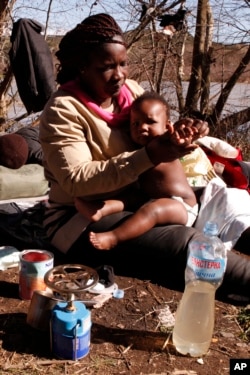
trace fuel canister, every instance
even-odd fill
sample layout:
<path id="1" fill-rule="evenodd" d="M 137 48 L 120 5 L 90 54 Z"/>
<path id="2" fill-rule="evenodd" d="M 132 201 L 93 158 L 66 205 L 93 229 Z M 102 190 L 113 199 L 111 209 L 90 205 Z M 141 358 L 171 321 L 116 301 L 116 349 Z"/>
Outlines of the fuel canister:
<path id="1" fill-rule="evenodd" d="M 51 349 L 53 354 L 58 358 L 76 360 L 85 357 L 89 352 L 90 344 L 91 320 L 91 315 L 89 311 L 81 301 L 72 301 L 70 302 L 58 302 L 52 311 L 50 328 L 51 338 Z"/>

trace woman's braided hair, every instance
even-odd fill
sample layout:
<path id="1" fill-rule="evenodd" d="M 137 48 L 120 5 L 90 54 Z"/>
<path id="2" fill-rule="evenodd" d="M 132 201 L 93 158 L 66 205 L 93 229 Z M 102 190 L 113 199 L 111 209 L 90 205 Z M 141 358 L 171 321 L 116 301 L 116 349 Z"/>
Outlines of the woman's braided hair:
<path id="1" fill-rule="evenodd" d="M 55 53 L 60 63 L 57 76 L 57 82 L 61 84 L 73 79 L 79 74 L 79 70 L 83 67 L 87 60 L 90 51 L 97 46 L 104 43 L 117 43 L 125 45 L 123 33 L 121 29 L 114 19 L 108 14 L 103 13 L 90 16 L 85 19 L 73 29 L 64 35 L 59 45 L 59 50 Z M 122 40 L 112 39 L 117 35 L 121 36 Z"/>

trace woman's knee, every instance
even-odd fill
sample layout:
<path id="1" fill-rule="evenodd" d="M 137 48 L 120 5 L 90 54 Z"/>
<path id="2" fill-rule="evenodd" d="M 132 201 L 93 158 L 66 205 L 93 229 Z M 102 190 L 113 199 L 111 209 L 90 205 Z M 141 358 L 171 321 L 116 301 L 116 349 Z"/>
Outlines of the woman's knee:
<path id="1" fill-rule="evenodd" d="M 249 247 L 250 239 L 250 227 L 249 227 L 242 233 L 240 237 L 236 243 L 234 247 L 234 249 L 248 255 L 250 255 L 250 245 Z"/>
<path id="2" fill-rule="evenodd" d="M 108 215 L 104 217 L 100 220 L 99 221 L 90 223 L 88 227 L 86 229 L 87 232 L 93 231 L 94 232 L 103 232 L 111 230 L 118 226 L 125 220 L 134 213 L 128 211 L 124 211 L 122 212 Z"/>

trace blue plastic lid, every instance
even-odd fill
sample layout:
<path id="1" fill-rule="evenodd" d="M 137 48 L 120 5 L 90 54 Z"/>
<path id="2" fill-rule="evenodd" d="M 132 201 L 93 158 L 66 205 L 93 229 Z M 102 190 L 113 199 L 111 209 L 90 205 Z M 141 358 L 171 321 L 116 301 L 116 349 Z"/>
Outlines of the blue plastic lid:
<path id="1" fill-rule="evenodd" d="M 113 293 L 113 297 L 118 299 L 122 299 L 124 296 L 124 290 L 118 289 L 116 289 Z"/>
<path id="2" fill-rule="evenodd" d="M 218 233 L 218 224 L 215 222 L 213 222 L 207 221 L 205 224 L 203 231 L 204 234 L 209 235 L 216 236 Z"/>

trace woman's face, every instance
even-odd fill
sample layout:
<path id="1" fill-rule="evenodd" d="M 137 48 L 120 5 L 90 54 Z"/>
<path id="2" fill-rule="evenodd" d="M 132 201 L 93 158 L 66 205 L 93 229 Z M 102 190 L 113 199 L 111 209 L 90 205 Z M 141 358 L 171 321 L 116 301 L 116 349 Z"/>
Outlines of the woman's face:
<path id="1" fill-rule="evenodd" d="M 124 84 L 128 74 L 127 51 L 124 45 L 117 43 L 106 43 L 99 46 L 89 53 L 90 55 L 88 59 L 89 63 L 83 69 L 81 73 L 81 79 L 87 92 L 100 106 L 104 107 L 110 105 L 112 98 L 118 95 L 121 88 Z M 114 39 L 121 40 L 117 35 Z"/>

